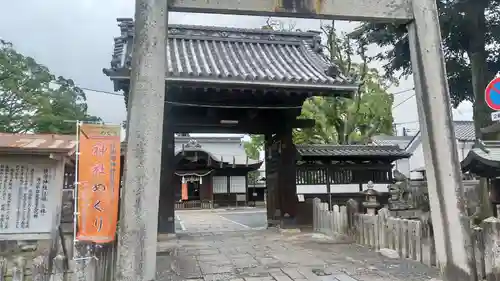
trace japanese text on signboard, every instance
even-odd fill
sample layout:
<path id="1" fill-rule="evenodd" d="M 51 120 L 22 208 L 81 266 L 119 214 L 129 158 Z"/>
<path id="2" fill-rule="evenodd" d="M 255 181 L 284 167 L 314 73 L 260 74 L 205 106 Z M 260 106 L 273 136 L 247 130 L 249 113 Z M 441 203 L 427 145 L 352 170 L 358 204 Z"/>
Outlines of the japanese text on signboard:
<path id="1" fill-rule="evenodd" d="M 49 188 L 53 183 L 53 179 L 54 173 L 53 168 L 48 165 L 36 165 L 17 161 L 13 162 L 0 162 L 0 234 L 50 233 L 53 227 L 53 218 L 54 204 L 53 200 L 56 187 Z"/>
<path id="2" fill-rule="evenodd" d="M 105 243 L 113 241 L 115 237 L 118 212 L 119 191 L 120 127 L 116 126 L 84 124 L 80 126 L 80 156 L 78 166 L 79 175 L 78 194 L 78 227 L 77 240 L 90 241 L 98 243 Z"/>

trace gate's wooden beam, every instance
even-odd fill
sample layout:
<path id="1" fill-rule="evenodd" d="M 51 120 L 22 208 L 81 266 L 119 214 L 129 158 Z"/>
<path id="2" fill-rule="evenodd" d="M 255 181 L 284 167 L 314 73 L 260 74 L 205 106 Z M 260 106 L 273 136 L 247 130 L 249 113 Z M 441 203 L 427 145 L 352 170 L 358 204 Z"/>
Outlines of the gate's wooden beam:
<path id="1" fill-rule="evenodd" d="M 244 15 L 305 18 L 328 19 L 360 21 L 377 21 L 388 22 L 403 21 L 403 22 L 412 20 L 413 16 L 411 0 L 172 0 L 167 2 L 169 11 L 201 13 L 231 14 Z"/>

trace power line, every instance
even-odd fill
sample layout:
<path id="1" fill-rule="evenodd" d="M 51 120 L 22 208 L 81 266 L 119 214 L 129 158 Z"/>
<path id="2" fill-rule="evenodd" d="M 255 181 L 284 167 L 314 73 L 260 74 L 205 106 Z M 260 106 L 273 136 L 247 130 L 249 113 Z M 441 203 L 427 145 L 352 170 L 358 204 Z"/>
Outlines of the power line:
<path id="1" fill-rule="evenodd" d="M 244 107 L 226 106 L 222 106 L 194 104 L 186 104 L 182 103 L 166 102 L 176 105 L 188 106 L 195 107 L 193 106 L 202 107 L 207 107 L 228 108 L 250 108 L 248 107 Z M 83 90 L 106 94 L 123 97 L 124 95 L 120 93 L 118 93 L 102 90 L 93 89 L 91 88 L 78 86 L 79 88 Z M 393 97 L 395 95 L 403 94 L 410 91 L 414 90 L 416 88 L 411 88 L 407 89 L 392 93 Z M 413 94 L 401 102 L 395 105 L 392 109 L 394 109 L 400 106 L 406 102 L 414 96 L 416 95 L 414 94 Z M 295 109 L 300 107 L 271 107 L 274 109 Z M 266 107 L 258 107 L 260 109 L 264 109 L 268 107 Z M 257 107 L 252 107 L 252 108 L 256 108 Z"/>
<path id="2" fill-rule="evenodd" d="M 402 122 L 394 123 L 392 124 L 397 125 L 412 124 L 419 123 L 419 121 L 417 120 L 416 121 L 412 121 Z"/>
<path id="3" fill-rule="evenodd" d="M 110 92 L 111 91 L 98 90 L 85 87 L 77 86 L 79 88 L 83 90 L 95 92 L 107 94 L 111 95 L 120 96 L 124 96 L 124 95 L 120 93 Z"/>
<path id="4" fill-rule="evenodd" d="M 392 93 L 393 96 L 396 95 L 402 94 L 407 92 L 415 90 L 414 86 L 413 88 L 411 88 L 399 91 Z"/>
<path id="5" fill-rule="evenodd" d="M 301 106 L 245 106 L 225 105 L 203 104 L 198 104 L 186 103 L 178 102 L 166 101 L 166 103 L 179 106 L 197 107 L 216 108 L 220 108 L 241 109 L 300 109 L 303 107 Z"/>
<path id="6" fill-rule="evenodd" d="M 392 107 L 393 110 L 400 106 L 415 96 L 415 94 L 413 94 L 401 102 Z"/>
<path id="7" fill-rule="evenodd" d="M 80 89 L 89 91 L 101 93 L 118 96 L 123 96 L 123 94 L 119 93 L 112 92 L 103 90 L 92 89 L 92 88 L 78 86 Z M 392 95 L 396 95 L 403 94 L 410 91 L 414 90 L 416 88 L 411 88 L 403 90 L 396 92 L 390 94 Z"/>

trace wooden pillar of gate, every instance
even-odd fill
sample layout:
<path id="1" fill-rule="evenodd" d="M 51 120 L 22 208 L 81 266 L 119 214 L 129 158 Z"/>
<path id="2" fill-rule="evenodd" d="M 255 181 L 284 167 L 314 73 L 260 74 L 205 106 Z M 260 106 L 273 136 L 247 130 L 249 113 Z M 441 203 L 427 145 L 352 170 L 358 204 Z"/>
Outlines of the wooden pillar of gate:
<path id="1" fill-rule="evenodd" d="M 265 137 L 264 147 L 265 151 L 265 166 L 266 188 L 267 193 L 266 198 L 267 218 L 268 222 L 268 226 L 275 226 L 276 200 L 276 189 L 275 182 L 276 173 L 274 165 L 275 161 L 272 156 L 273 156 L 273 143 L 272 134 L 266 134 Z"/>
<path id="2" fill-rule="evenodd" d="M 296 182 L 296 151 L 292 137 L 292 128 L 288 128 L 278 135 L 279 145 L 279 153 L 278 194 L 280 205 L 279 203 L 281 214 L 281 228 L 292 227 L 296 225 L 295 220 L 297 213 L 298 204 Z"/>
<path id="3" fill-rule="evenodd" d="M 173 181 L 176 163 L 174 161 L 174 152 L 175 148 L 174 143 L 175 138 L 173 125 L 171 113 L 171 106 L 165 106 L 164 115 L 163 130 L 161 171 L 160 178 L 160 191 L 158 217 L 158 230 L 159 234 L 171 234 L 175 233 L 175 216 L 174 212 L 175 204 L 174 200 L 175 196 L 175 191 Z"/>

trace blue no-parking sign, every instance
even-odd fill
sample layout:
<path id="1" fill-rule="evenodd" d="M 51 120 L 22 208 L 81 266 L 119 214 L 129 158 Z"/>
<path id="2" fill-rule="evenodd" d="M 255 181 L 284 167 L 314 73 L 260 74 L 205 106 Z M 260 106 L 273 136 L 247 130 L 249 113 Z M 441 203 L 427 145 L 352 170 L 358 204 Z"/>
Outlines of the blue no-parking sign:
<path id="1" fill-rule="evenodd" d="M 496 77 L 498 78 L 495 78 L 490 82 L 486 88 L 485 93 L 485 100 L 488 106 L 492 109 L 496 111 L 500 111 L 500 77 Z"/>

